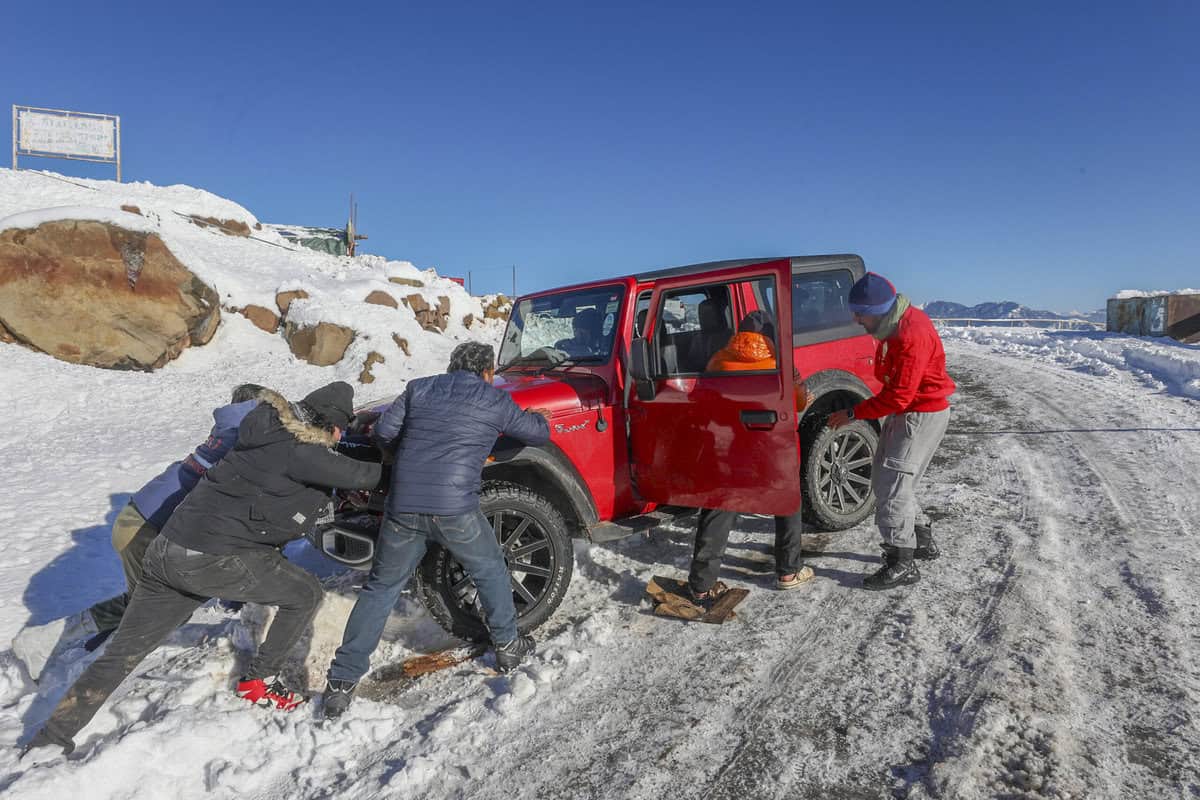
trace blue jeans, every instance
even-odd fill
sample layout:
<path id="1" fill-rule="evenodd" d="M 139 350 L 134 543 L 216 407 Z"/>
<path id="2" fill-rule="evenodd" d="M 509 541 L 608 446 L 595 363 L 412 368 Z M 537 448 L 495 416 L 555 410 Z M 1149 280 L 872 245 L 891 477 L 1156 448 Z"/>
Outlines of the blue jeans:
<path id="1" fill-rule="evenodd" d="M 501 549 L 491 526 L 481 512 L 477 511 L 451 516 L 406 513 L 385 515 L 376 544 L 374 559 L 367 582 L 359 595 L 347 623 L 343 639 L 328 673 L 329 679 L 356 682 L 368 671 L 370 656 L 377 646 L 390 612 L 424 556 L 430 539 L 444 546 L 463 566 L 476 585 L 493 642 L 499 644 L 508 643 L 517 637 L 516 615 L 510 574 Z"/>

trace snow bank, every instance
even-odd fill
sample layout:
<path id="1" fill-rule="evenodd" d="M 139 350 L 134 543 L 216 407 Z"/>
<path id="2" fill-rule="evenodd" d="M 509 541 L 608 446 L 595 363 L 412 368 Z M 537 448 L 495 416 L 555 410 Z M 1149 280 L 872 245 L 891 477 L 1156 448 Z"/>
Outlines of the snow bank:
<path id="1" fill-rule="evenodd" d="M 34 229 L 46 223 L 64 220 L 88 220 L 112 224 L 134 231 L 149 233 L 157 233 L 158 226 L 149 220 L 137 214 L 117 209 L 88 206 L 59 206 L 14 214 L 0 219 L 0 231 L 12 229 Z"/>
<path id="2" fill-rule="evenodd" d="M 991 346 L 994 351 L 1023 356 L 1069 366 L 1092 374 L 1116 376 L 1125 373 L 1158 390 L 1187 398 L 1200 399 L 1200 346 L 1180 344 L 1161 338 L 1142 338 L 1113 333 L 1053 331 L 1028 327 L 1004 328 L 965 328 L 945 327 L 940 329 L 942 337 L 968 340 Z"/>
<path id="3" fill-rule="evenodd" d="M 408 378 L 442 371 L 454 346 L 464 340 L 483 340 L 498 346 L 504 322 L 484 319 L 482 299 L 470 296 L 461 285 L 405 261 L 394 261 L 370 254 L 353 258 L 314 252 L 288 242 L 272 229 L 261 227 L 255 215 L 237 203 L 193 187 L 64 178 L 53 173 L 0 169 L 0 229 L 35 227 L 44 222 L 66 219 L 86 219 L 114 223 L 140 232 L 157 233 L 185 266 L 216 289 L 226 309 L 257 305 L 275 311 L 275 295 L 281 291 L 304 289 L 310 299 L 298 302 L 290 319 L 307 325 L 327 321 L 351 328 L 358 334 L 343 360 L 326 372 L 326 379 L 357 382 L 366 354 L 374 349 L 386 359 L 372 369 L 377 386 L 386 385 L 397 393 Z M 445 333 L 426 332 L 400 300 L 415 293 L 435 308 L 440 297 L 448 298 L 451 309 Z M 192 217 L 246 224 L 251 235 L 243 237 L 193 223 Z M 264 333 L 248 340 L 238 336 L 236 343 L 250 360 L 276 336 Z M 363 303 L 372 290 L 388 293 L 400 304 L 398 309 Z M 394 335 L 407 340 L 412 357 L 406 357 L 393 339 Z M 469 329 L 462 322 L 469 315 L 474 319 Z M 121 210 L 135 206 L 140 213 Z"/>
<path id="4" fill-rule="evenodd" d="M 1184 288 L 1186 289 L 1148 291 L 1129 289 L 1120 290 L 1114 295 L 1114 299 L 1126 299 L 1152 297 L 1178 295 L 1200 294 L 1200 289 Z"/>

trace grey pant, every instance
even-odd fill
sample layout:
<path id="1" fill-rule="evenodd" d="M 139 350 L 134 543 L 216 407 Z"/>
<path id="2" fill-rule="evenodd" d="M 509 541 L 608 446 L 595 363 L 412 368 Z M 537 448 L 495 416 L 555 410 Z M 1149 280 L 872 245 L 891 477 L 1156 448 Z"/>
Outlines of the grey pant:
<path id="1" fill-rule="evenodd" d="M 947 429 L 950 409 L 935 412 L 912 412 L 893 415 L 885 419 L 873 463 L 872 484 L 876 498 L 876 521 L 884 544 L 900 548 L 916 548 L 915 524 L 928 525 L 928 520 L 916 497 L 916 490 Z"/>
<path id="2" fill-rule="evenodd" d="M 102 632 L 116 629 L 142 576 L 145 554 L 149 546 L 158 535 L 159 531 L 143 517 L 133 503 L 129 502 L 116 517 L 112 530 L 112 546 L 120 557 L 126 579 L 127 589 L 123 593 L 91 606 L 89 610 L 98 630 Z"/>
<path id="3" fill-rule="evenodd" d="M 188 550 L 160 536 L 151 543 L 143 563 L 143 574 L 117 630 L 108 643 L 104 653 L 89 666 L 63 697 L 45 726 L 58 736 L 72 737 L 88 723 L 107 698 L 136 667 L 175 628 L 188 620 L 194 610 L 211 597 L 277 606 L 278 611 L 266 637 L 246 673 L 248 677 L 269 677 L 278 669 L 314 615 L 324 595 L 319 581 L 310 573 L 286 560 L 277 549 L 267 548 L 230 555 L 211 555 Z"/>

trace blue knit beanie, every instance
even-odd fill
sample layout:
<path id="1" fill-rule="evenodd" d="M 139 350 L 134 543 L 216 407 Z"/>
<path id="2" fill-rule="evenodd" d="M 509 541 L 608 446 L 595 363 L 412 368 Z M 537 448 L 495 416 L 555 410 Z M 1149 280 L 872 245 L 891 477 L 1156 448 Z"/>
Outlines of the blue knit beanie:
<path id="1" fill-rule="evenodd" d="M 890 311 L 896 300 L 896 292 L 894 286 L 885 278 L 873 272 L 868 272 L 851 287 L 848 298 L 850 310 L 855 313 L 869 315 L 882 315 Z"/>

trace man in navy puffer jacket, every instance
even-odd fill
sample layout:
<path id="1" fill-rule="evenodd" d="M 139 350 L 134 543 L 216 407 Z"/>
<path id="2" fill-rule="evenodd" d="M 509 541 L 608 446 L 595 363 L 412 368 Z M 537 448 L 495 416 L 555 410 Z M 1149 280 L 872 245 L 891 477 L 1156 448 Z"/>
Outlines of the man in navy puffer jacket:
<path id="1" fill-rule="evenodd" d="M 446 374 L 411 381 L 376 424 L 373 435 L 383 452 L 394 452 L 392 480 L 371 571 L 347 623 L 344 638 L 329 671 L 324 706 L 326 718 L 338 717 L 348 708 L 357 682 L 368 670 L 370 656 L 378 644 L 389 613 L 423 557 L 431 539 L 446 547 L 473 578 L 485 611 L 499 670 L 511 670 L 535 647 L 532 637 L 518 635 L 510 574 L 492 528 L 480 510 L 481 472 L 487 457 L 501 433 L 532 446 L 549 441 L 548 411 L 520 409 L 508 393 L 494 387 L 494 352 L 491 346 L 469 341 L 454 348 Z"/>
<path id="2" fill-rule="evenodd" d="M 14 638 L 13 649 L 34 680 L 38 680 L 47 663 L 54 655 L 97 635 L 110 633 L 118 627 L 137 585 L 141 581 L 145 554 L 176 508 L 199 482 L 209 468 L 216 464 L 236 445 L 240 423 L 258 404 L 257 394 L 263 388 L 251 383 L 234 388 L 230 404 L 219 407 L 212 412 L 214 423 L 207 439 L 183 460 L 174 462 L 134 494 L 116 518 L 111 531 L 112 546 L 120 558 L 127 585 L 125 592 L 97 603 L 84 611 L 40 625 L 26 627 Z"/>

